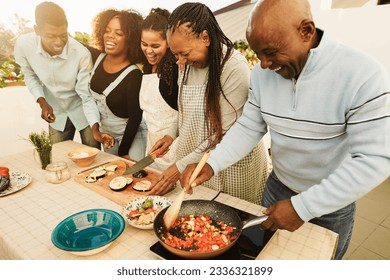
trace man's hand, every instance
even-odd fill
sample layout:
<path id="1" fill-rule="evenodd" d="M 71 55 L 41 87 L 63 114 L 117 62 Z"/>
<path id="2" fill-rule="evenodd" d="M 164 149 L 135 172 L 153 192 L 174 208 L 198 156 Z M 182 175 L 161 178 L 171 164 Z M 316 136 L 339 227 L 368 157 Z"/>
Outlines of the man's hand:
<path id="1" fill-rule="evenodd" d="M 292 232 L 296 230 L 304 224 L 304 222 L 298 215 L 293 207 L 290 199 L 286 199 L 278 202 L 266 209 L 263 213 L 269 216 L 267 220 L 262 223 L 262 229 L 269 229 L 273 231 L 277 229 L 284 229 Z"/>
<path id="2" fill-rule="evenodd" d="M 53 123 L 55 121 L 56 117 L 53 112 L 53 108 L 49 105 L 45 99 L 46 98 L 41 97 L 37 99 L 37 104 L 38 102 L 41 108 L 41 118 L 47 122 L 49 123 Z"/>
<path id="3" fill-rule="evenodd" d="M 191 185 L 192 186 L 188 185 L 190 184 L 189 180 L 197 165 L 198 164 L 189 164 L 184 171 L 180 178 L 180 182 L 182 187 L 186 189 L 186 193 L 191 194 L 192 194 L 193 190 L 192 188 L 197 186 L 210 179 L 214 174 L 214 172 L 210 165 L 206 163 L 202 169 L 201 170 L 197 177 Z"/>

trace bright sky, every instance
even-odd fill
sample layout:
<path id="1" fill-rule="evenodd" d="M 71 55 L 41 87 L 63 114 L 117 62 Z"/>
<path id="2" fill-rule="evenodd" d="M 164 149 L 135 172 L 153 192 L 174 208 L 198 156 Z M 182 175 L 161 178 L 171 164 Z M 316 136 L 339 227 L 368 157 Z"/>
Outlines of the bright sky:
<path id="1" fill-rule="evenodd" d="M 240 0 L 208 0 L 204 1 L 198 0 L 191 1 L 169 0 L 50 0 L 53 2 L 57 3 L 64 9 L 68 19 L 69 26 L 68 30 L 72 35 L 76 31 L 91 33 L 91 25 L 93 17 L 102 10 L 106 8 L 126 9 L 131 8 L 136 10 L 145 16 L 147 15 L 152 8 L 158 7 L 167 9 L 172 12 L 174 8 L 185 2 L 200 2 L 204 3 L 213 11 L 217 10 L 239 1 Z M 14 14 L 17 14 L 21 17 L 30 20 L 29 26 L 32 27 L 34 23 L 34 13 L 36 5 L 44 1 L 45 0 L 8 0 L 6 4 L 0 10 L 0 23 L 4 24 L 8 29 L 13 29 L 12 21 L 15 19 Z"/>

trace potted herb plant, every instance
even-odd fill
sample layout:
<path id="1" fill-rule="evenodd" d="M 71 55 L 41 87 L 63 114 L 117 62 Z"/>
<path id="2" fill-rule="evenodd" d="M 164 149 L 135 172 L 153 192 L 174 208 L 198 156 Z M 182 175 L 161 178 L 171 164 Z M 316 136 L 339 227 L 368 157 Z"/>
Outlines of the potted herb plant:
<path id="1" fill-rule="evenodd" d="M 49 133 L 45 131 L 43 131 L 40 133 L 33 132 L 28 135 L 28 139 L 27 140 L 31 143 L 32 143 L 35 148 L 36 151 L 39 155 L 40 160 L 42 169 L 45 170 L 46 166 L 51 163 L 52 159 L 52 144 L 50 140 Z"/>

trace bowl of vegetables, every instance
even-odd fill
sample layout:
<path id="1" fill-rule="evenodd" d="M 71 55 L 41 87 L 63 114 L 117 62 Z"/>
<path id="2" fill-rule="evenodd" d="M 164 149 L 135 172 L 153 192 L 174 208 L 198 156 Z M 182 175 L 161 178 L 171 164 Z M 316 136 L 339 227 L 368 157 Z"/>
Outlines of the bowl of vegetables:
<path id="1" fill-rule="evenodd" d="M 153 229 L 153 223 L 156 216 L 161 210 L 171 205 L 172 201 L 166 197 L 160 196 L 143 196 L 133 200 L 126 204 L 123 208 L 122 214 L 127 222 L 132 226 L 136 228 L 143 229 Z"/>

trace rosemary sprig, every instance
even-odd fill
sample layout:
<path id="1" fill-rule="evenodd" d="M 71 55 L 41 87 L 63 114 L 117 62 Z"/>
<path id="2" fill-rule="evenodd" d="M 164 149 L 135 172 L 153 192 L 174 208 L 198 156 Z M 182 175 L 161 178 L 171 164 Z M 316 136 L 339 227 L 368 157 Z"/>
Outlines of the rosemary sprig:
<path id="1" fill-rule="evenodd" d="M 42 131 L 40 134 L 35 132 L 30 133 L 28 136 L 28 141 L 33 144 L 36 149 L 41 151 L 46 150 L 51 150 L 52 146 L 49 135 L 50 134 L 45 131 Z"/>

